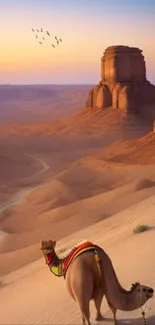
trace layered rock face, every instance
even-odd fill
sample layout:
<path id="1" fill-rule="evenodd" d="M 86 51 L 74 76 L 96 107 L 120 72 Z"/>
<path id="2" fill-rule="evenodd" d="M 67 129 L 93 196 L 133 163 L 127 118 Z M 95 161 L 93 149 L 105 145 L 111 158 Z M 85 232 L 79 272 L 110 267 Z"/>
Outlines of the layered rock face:
<path id="1" fill-rule="evenodd" d="M 155 86 L 150 83 L 146 78 L 146 70 L 144 57 L 142 54 L 142 50 L 134 47 L 122 46 L 111 46 L 106 49 L 102 58 L 101 59 L 101 81 L 95 86 L 93 88 L 89 94 L 89 97 L 86 104 L 87 107 L 91 107 L 104 108 L 110 106 L 115 109 L 119 109 L 126 113 L 135 112 L 139 112 L 142 106 L 142 105 L 155 103 Z"/>

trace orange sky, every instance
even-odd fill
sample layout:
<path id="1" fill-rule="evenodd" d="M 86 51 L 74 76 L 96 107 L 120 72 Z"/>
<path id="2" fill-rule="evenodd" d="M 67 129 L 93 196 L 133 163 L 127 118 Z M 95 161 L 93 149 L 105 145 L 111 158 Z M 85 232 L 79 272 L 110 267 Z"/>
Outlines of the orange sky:
<path id="1" fill-rule="evenodd" d="M 0 31 L 1 41 L 1 49 L 0 64 L 1 68 L 0 83 L 26 84 L 43 83 L 55 83 L 59 84 L 68 83 L 94 83 L 100 80 L 100 60 L 106 47 L 113 45 L 123 45 L 136 46 L 143 49 L 146 61 L 147 73 L 149 80 L 155 82 L 155 44 L 153 38 L 153 30 L 155 30 L 155 1 L 142 1 L 137 0 L 133 1 L 111 0 L 85 0 L 85 2 L 81 0 L 57 0 L 56 3 L 48 0 L 40 1 L 6 0 L 1 2 L 1 27 Z M 42 28 L 51 32 L 51 37 L 47 37 L 43 45 L 40 45 L 33 34 L 30 28 Z M 62 43 L 54 49 L 51 44 L 53 43 L 55 34 L 62 39 Z"/>

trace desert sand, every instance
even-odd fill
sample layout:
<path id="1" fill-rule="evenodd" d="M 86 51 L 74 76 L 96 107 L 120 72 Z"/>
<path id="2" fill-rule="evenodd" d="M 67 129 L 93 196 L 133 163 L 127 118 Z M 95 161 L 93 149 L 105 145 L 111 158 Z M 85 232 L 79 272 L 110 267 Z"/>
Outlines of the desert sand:
<path id="1" fill-rule="evenodd" d="M 70 247 L 80 239 L 87 238 L 94 241 L 103 247 L 110 256 L 122 285 L 126 288 L 130 288 L 132 281 L 139 281 L 153 287 L 155 282 L 154 271 L 155 266 L 152 249 L 155 245 L 154 226 L 154 213 L 155 195 L 154 195 L 140 203 L 135 205 L 97 224 L 75 233 L 67 238 L 57 243 L 57 252 L 62 247 Z M 1 324 L 44 324 L 76 324 L 80 323 L 79 311 L 75 303 L 71 300 L 66 291 L 64 280 L 54 277 L 50 272 L 45 264 L 44 259 L 40 256 L 39 260 L 1 278 L 0 300 L 1 308 Z M 126 320 L 123 324 L 142 324 L 140 309 L 136 311 L 123 313 L 118 311 L 118 319 L 122 319 Z M 137 224 L 146 223 L 146 219 L 148 225 L 153 228 L 148 232 L 138 235 L 133 235 L 132 230 Z M 146 308 L 147 324 L 154 324 L 154 298 L 147 304 L 152 310 Z M 113 324 L 112 317 L 104 300 L 102 307 L 103 315 L 108 319 L 101 324 Z M 95 310 L 93 304 L 91 304 L 92 320 L 95 314 Z M 93 320 L 92 324 L 96 324 Z"/>
<path id="2" fill-rule="evenodd" d="M 57 240 L 57 251 L 60 255 L 62 249 L 69 249 L 81 239 L 88 239 L 102 246 L 111 258 L 116 272 L 121 283 L 126 289 L 130 288 L 132 282 L 138 281 L 143 284 L 154 287 L 155 279 L 154 275 L 155 263 L 154 257 L 155 231 L 154 211 L 155 197 L 155 160 L 154 151 L 155 135 L 152 131 L 152 124 L 138 116 L 123 116 L 120 111 L 109 109 L 102 110 L 84 109 L 84 90 L 78 90 L 77 102 L 73 105 L 72 100 L 75 96 L 75 89 L 70 90 L 63 90 L 63 94 L 68 91 L 71 102 L 59 109 L 60 119 L 47 108 L 44 100 L 45 110 L 45 120 L 41 120 L 33 105 L 32 97 L 28 107 L 33 107 L 32 114 L 30 108 L 28 120 L 22 117 L 22 107 L 17 119 L 4 119 L 1 124 L 0 141 L 0 311 L 0 324 L 80 324 L 80 316 L 78 308 L 67 294 L 64 280 L 54 277 L 49 271 L 41 254 L 40 247 L 40 240 L 49 238 Z M 119 324 L 142 324 L 141 309 L 133 312 L 123 313 L 118 311 Z M 102 314 L 108 319 L 100 324 L 113 324 L 112 316 L 104 299 L 102 307 Z M 146 308 L 147 324 L 154 324 L 154 298 L 149 303 L 151 310 Z M 145 224 L 151 226 L 149 230 L 143 233 L 135 235 L 132 230 L 139 224 Z M 93 302 L 91 306 L 92 316 L 92 324 L 95 324 L 94 318 L 95 312 Z M 81 109 L 77 110 L 79 98 L 83 98 Z M 61 95 L 61 88 L 58 101 L 62 102 Z M 50 98 L 54 110 L 56 99 L 52 102 Z M 66 114 L 62 114 L 66 107 Z"/>

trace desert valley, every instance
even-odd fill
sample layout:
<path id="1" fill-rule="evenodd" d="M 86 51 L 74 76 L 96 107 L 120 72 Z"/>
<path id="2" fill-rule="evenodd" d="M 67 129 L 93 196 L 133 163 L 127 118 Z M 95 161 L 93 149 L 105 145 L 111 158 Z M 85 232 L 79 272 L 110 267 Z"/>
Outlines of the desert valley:
<path id="1" fill-rule="evenodd" d="M 40 250 L 40 242 L 44 239 L 52 239 L 57 241 L 56 251 L 60 256 L 82 239 L 87 239 L 101 246 L 110 257 L 119 280 L 123 287 L 129 289 L 132 283 L 137 281 L 153 288 L 155 287 L 155 262 L 154 257 L 155 235 L 155 133 L 153 129 L 155 106 L 155 92 L 153 86 L 147 86 L 145 106 L 140 101 L 133 104 L 133 88 L 142 90 L 136 80 L 132 87 L 129 79 L 127 85 L 123 83 L 117 87 L 117 79 L 114 84 L 116 91 L 109 87 L 107 79 L 111 78 L 107 68 L 103 68 L 104 76 L 102 81 L 96 86 L 92 85 L 76 86 L 14 86 L 8 85 L 0 86 L 0 324 L 80 324 L 80 316 L 78 308 L 68 295 L 65 285 L 65 280 L 54 277 L 48 269 Z M 119 324 L 142 324 L 141 308 L 131 312 L 124 312 L 118 311 Z M 155 325 L 155 301 L 153 296 L 145 310 L 146 314 L 146 324 Z M 113 324 L 113 317 L 104 299 L 101 310 L 105 320 L 99 323 L 109 325 Z M 147 231 L 135 234 L 134 229 L 142 224 L 148 227 Z M 92 302 L 91 307 L 91 323 L 95 324 L 95 310 Z M 142 65 L 135 72 L 145 79 L 145 73 Z M 152 102 L 146 101 L 151 90 Z M 145 83 L 143 79 L 143 93 L 145 92 Z M 111 103 L 110 94 L 114 94 Z M 119 107 L 113 107 L 114 102 Z"/>

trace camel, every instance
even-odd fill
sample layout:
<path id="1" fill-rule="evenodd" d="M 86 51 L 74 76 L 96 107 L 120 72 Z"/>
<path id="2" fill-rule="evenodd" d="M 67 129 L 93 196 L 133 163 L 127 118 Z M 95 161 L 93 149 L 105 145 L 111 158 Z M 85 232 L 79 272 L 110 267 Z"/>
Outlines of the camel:
<path id="1" fill-rule="evenodd" d="M 52 273 L 58 276 L 64 276 L 68 292 L 72 298 L 79 306 L 81 314 L 82 324 L 91 325 L 90 320 L 89 302 L 93 299 L 97 311 L 96 316 L 97 321 L 104 319 L 100 310 L 103 297 L 105 296 L 114 318 L 114 325 L 117 325 L 116 314 L 117 310 L 130 311 L 140 308 L 145 304 L 147 300 L 153 297 L 154 290 L 150 287 L 141 284 L 137 282 L 133 284 L 130 290 L 128 291 L 123 288 L 119 282 L 111 261 L 109 257 L 102 248 L 90 242 L 90 249 L 78 255 L 74 255 L 74 258 L 68 263 L 68 267 L 64 274 L 63 267 L 67 259 L 72 255 L 75 250 L 71 250 L 67 256 L 62 259 L 58 257 L 55 251 L 56 241 L 48 240 L 49 241 L 43 240 L 41 243 L 41 249 L 44 255 L 46 261 Z M 80 247 L 79 243 L 76 247 Z"/>

